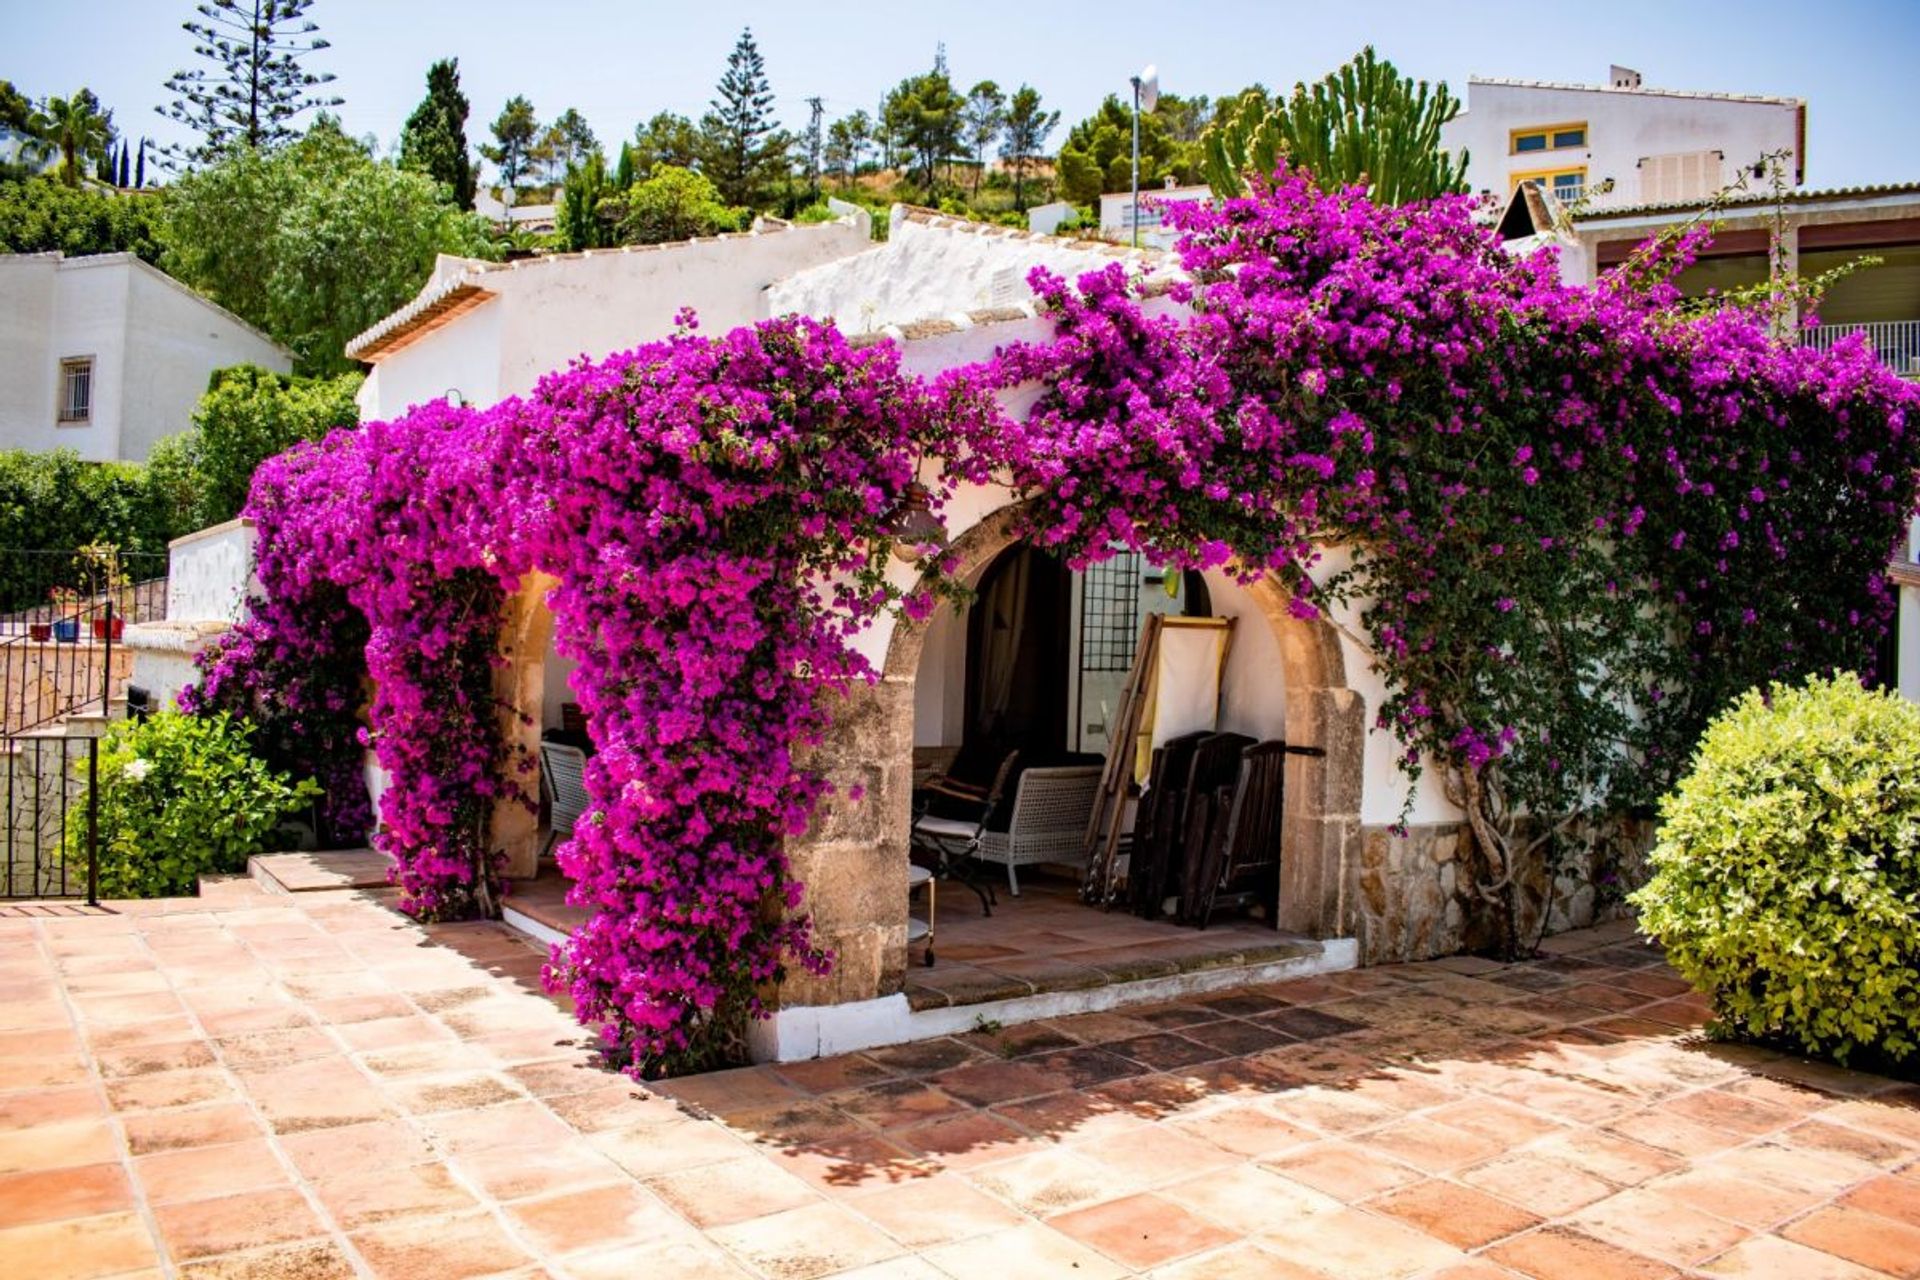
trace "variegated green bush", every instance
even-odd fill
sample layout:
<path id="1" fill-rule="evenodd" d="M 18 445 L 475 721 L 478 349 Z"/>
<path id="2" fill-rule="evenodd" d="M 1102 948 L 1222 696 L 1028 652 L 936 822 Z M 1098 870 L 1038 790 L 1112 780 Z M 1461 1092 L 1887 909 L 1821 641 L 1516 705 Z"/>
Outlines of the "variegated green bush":
<path id="1" fill-rule="evenodd" d="M 1713 721 L 1701 743 L 1692 770 L 1664 801 L 1652 880 L 1635 895 L 1644 932 L 1664 943 L 1673 967 L 1711 997 L 1719 1027 L 1729 1034 L 1787 1042 L 1808 1052 L 1844 1060 L 1861 1049 L 1903 1059 L 1920 1043 L 1920 720 L 1920 708 L 1894 694 L 1866 690 L 1851 673 L 1747 693 Z"/>

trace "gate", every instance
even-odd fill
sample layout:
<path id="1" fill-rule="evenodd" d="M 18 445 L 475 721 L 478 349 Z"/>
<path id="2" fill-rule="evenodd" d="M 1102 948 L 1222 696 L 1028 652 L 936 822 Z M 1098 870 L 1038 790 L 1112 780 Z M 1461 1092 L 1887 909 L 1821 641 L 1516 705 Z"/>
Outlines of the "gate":
<path id="1" fill-rule="evenodd" d="M 0 899 L 83 897 L 97 902 L 99 825 L 98 798 L 99 741 L 130 676 L 130 656 L 122 642 L 125 624 L 164 617 L 166 558 L 95 547 L 72 553 L 0 549 L 0 821 Z"/>

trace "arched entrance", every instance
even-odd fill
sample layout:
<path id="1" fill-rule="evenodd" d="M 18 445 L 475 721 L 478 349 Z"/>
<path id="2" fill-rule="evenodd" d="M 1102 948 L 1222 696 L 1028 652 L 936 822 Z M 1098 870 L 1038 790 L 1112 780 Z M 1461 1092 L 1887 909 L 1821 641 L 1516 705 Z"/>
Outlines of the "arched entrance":
<path id="1" fill-rule="evenodd" d="M 781 992 L 782 1007 L 840 1004 L 898 992 L 906 982 L 907 840 L 912 782 L 916 687 L 934 619 L 895 622 L 878 683 L 852 691 L 836 714 L 833 730 L 808 759 L 842 789 L 859 785 L 867 799 L 854 805 L 840 798 L 824 806 L 809 834 L 787 845 L 795 876 L 807 887 L 804 907 L 813 917 L 821 940 L 837 950 L 836 969 L 824 978 L 790 975 Z M 1285 737 L 1289 743 L 1320 748 L 1324 756 L 1291 758 L 1286 766 L 1278 929 L 1317 939 L 1350 936 L 1354 927 L 1351 883 L 1360 848 L 1365 712 L 1362 700 L 1348 685 L 1339 637 L 1325 620 L 1296 618 L 1287 607 L 1287 592 L 1271 579 L 1259 579 L 1245 589 L 1272 640 L 1285 692 Z M 993 511 L 954 538 L 948 557 L 955 577 L 975 584 L 1018 539 L 1021 506 L 1011 503 Z"/>

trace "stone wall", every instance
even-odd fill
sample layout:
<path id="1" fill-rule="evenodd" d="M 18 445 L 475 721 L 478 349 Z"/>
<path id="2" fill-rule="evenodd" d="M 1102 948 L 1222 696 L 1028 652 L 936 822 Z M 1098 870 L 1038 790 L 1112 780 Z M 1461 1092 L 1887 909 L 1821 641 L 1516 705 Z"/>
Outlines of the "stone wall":
<path id="1" fill-rule="evenodd" d="M 1475 856 L 1472 832 L 1463 824 L 1412 825 L 1399 833 L 1381 825 L 1363 828 L 1355 873 L 1353 933 L 1359 942 L 1362 964 L 1418 960 L 1463 952 L 1499 952 L 1504 945 L 1503 914 L 1475 889 L 1476 878 L 1486 875 L 1484 862 Z M 1517 878 L 1518 928 L 1523 945 L 1539 934 L 1543 907 L 1547 912 L 1547 934 L 1584 927 L 1621 914 L 1621 893 L 1638 882 L 1652 835 L 1652 824 L 1627 819 L 1613 847 L 1596 847 L 1577 863 L 1559 869 L 1549 890 L 1547 869 L 1541 859 L 1532 859 Z"/>

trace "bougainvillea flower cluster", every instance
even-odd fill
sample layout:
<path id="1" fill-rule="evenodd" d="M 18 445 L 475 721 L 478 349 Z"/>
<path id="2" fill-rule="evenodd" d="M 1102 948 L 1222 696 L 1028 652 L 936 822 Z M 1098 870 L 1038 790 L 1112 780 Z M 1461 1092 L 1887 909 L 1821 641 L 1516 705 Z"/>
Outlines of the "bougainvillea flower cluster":
<path id="1" fill-rule="evenodd" d="M 996 480 L 1026 499 L 1031 536 L 1084 565 L 1131 546 L 1164 563 L 1280 575 L 1303 616 L 1348 605 L 1389 688 L 1378 722 L 1401 740 L 1409 772 L 1436 764 L 1474 825 L 1489 896 L 1505 891 L 1535 832 L 1565 815 L 1627 803 L 1668 776 L 1718 702 L 1766 676 L 1867 659 L 1890 614 L 1885 564 L 1915 502 L 1914 394 L 1856 341 L 1822 354 L 1780 341 L 1746 313 L 1678 317 L 1669 280 L 1698 244 L 1690 237 L 1592 289 L 1562 286 L 1549 255 L 1511 260 L 1462 199 L 1390 210 L 1284 172 L 1247 199 L 1172 207 L 1186 278 L 1152 302 L 1116 266 L 1071 283 L 1035 272 L 1055 336 L 928 382 L 902 374 L 890 343 L 854 350 L 827 324 L 784 318 L 709 339 L 692 332 L 551 375 L 530 395 L 483 411 L 435 406 L 337 435 L 263 466 L 253 490 L 263 596 L 187 698 L 192 707 L 237 707 L 266 724 L 269 748 L 327 783 L 336 835 L 368 819 L 359 755 L 370 744 L 389 776 L 377 833 L 414 910 L 441 915 L 488 910 L 498 890 L 486 824 L 492 805 L 525 789 L 491 695 L 501 604 L 529 573 L 551 574 L 556 636 L 594 740 L 587 813 L 558 855 L 591 919 L 555 957 L 580 1013 L 645 1071 L 724 1057 L 784 966 L 831 963 L 812 941 L 782 843 L 805 829 L 827 784 L 798 754 L 821 736 L 833 693 L 873 674 L 847 640 L 888 608 L 923 617 L 941 583 L 938 558 L 913 596 L 884 580 L 893 514 L 916 475 L 930 480 L 936 508 L 959 482 Z M 1039 400 L 1019 418 L 999 410 L 996 393 L 1037 383 Z"/>

